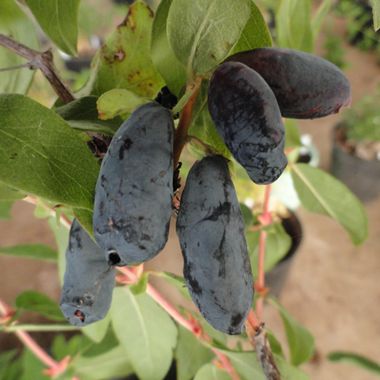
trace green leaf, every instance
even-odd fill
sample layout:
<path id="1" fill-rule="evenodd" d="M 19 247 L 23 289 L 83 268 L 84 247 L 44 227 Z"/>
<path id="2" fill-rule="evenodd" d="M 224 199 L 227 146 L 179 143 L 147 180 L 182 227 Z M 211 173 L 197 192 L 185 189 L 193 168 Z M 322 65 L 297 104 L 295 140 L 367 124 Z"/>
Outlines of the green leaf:
<path id="1" fill-rule="evenodd" d="M 380 0 L 371 0 L 372 5 L 373 9 L 373 13 L 374 27 L 375 31 L 378 31 L 380 28 Z"/>
<path id="2" fill-rule="evenodd" d="M 165 279 L 165 280 L 176 288 L 181 294 L 181 295 L 190 300 L 191 298 L 189 294 L 188 290 L 183 277 L 177 275 L 172 273 L 163 271 L 164 272 L 155 272 L 154 274 Z"/>
<path id="3" fill-rule="evenodd" d="M 284 122 L 285 128 L 286 139 L 285 146 L 287 148 L 296 148 L 302 146 L 300 132 L 297 124 L 295 120 L 289 119 L 285 119 L 285 124 Z"/>
<path id="4" fill-rule="evenodd" d="M 368 220 L 364 209 L 362 205 L 355 195 L 342 183 L 330 175 L 318 169 L 305 164 L 297 164 L 291 166 L 292 176 L 297 193 L 303 206 L 309 211 L 329 216 L 339 222 L 346 230 L 349 233 L 354 244 L 360 244 L 366 239 L 368 232 Z"/>
<path id="5" fill-rule="evenodd" d="M 81 225 L 86 231 L 89 235 L 93 237 L 93 212 L 89 210 L 85 209 L 74 208 L 73 211 L 74 215 L 79 221 Z"/>
<path id="6" fill-rule="evenodd" d="M 169 12 L 167 22 L 167 30 L 169 42 L 177 58 L 185 65 L 188 75 L 197 74 L 204 74 L 208 72 L 218 65 L 222 60 L 226 58 L 229 52 L 238 40 L 250 16 L 250 4 L 249 0 L 195 0 L 191 1 L 185 0 L 173 0 Z"/>
<path id="7" fill-rule="evenodd" d="M 91 131 L 106 134 L 112 136 L 120 126 L 123 120 L 118 117 L 105 121 L 98 118 L 97 101 L 99 99 L 95 96 L 86 96 L 54 109 L 63 119 L 65 119 L 72 128 L 83 131 Z"/>
<path id="8" fill-rule="evenodd" d="M 254 218 L 252 210 L 244 204 L 243 203 L 239 203 L 240 208 L 242 213 L 243 218 L 245 227 L 248 227 L 252 225 L 254 221 Z"/>
<path id="9" fill-rule="evenodd" d="M 282 0 L 276 16 L 277 43 L 281 47 L 302 50 L 309 52 L 312 52 L 314 43 L 313 38 L 313 33 L 311 27 L 311 0 Z"/>
<path id="10" fill-rule="evenodd" d="M 99 355 L 90 357 L 79 356 L 74 358 L 72 362 L 72 365 L 75 370 L 75 374 L 81 378 L 88 380 L 108 380 L 111 378 L 122 378 L 134 372 L 128 360 L 127 354 L 123 347 L 120 345 Z"/>
<path id="11" fill-rule="evenodd" d="M 3 368 L 15 358 L 17 351 L 15 350 L 10 350 L 12 351 L 7 351 L 0 354 L 0 370 Z M 0 372 L 0 376 L 1 376 L 1 372 Z"/>
<path id="12" fill-rule="evenodd" d="M 137 282 L 138 283 L 131 284 L 129 288 L 132 293 L 136 296 L 138 295 L 146 292 L 146 290 L 148 283 L 149 277 L 149 273 L 144 272 L 142 275 Z"/>
<path id="13" fill-rule="evenodd" d="M 97 101 L 97 108 L 99 116 L 102 120 L 106 120 L 111 119 L 117 116 L 121 116 L 124 120 L 127 115 L 132 113 L 136 108 L 150 101 L 149 99 L 140 97 L 131 91 L 124 89 L 113 89 L 101 95 Z"/>
<path id="14" fill-rule="evenodd" d="M 40 244 L 23 244 L 21 245 L 0 247 L 0 255 L 7 255 L 15 257 L 21 257 L 56 262 L 58 257 L 57 252 L 50 247 L 46 245 Z"/>
<path id="15" fill-rule="evenodd" d="M 9 201 L 21 199 L 26 196 L 25 195 L 25 194 L 18 191 L 17 190 L 5 185 L 5 184 L 0 183 L 0 200 L 3 201 Z"/>
<path id="16" fill-rule="evenodd" d="M 63 51 L 68 54 L 72 55 L 76 55 L 76 50 L 78 31 L 78 16 L 79 0 L 25 0 L 40 26 L 50 39 Z"/>
<path id="17" fill-rule="evenodd" d="M 310 380 L 309 376 L 302 371 L 298 368 L 291 365 L 281 357 L 276 355 L 274 355 L 278 368 L 282 376 L 282 380 Z"/>
<path id="18" fill-rule="evenodd" d="M 58 224 L 54 217 L 50 217 L 48 222 L 51 229 L 55 237 L 57 247 L 58 251 L 58 272 L 61 285 L 62 284 L 66 265 L 65 254 L 68 243 L 69 237 L 69 229 L 60 224 Z"/>
<path id="19" fill-rule="evenodd" d="M 249 380 L 254 378 L 256 380 L 266 380 L 262 370 L 260 365 L 257 360 L 255 353 L 251 352 L 242 352 L 240 353 L 227 351 L 223 351 L 230 359 L 232 364 L 241 376 L 242 376 L 242 380 Z M 290 365 L 280 356 L 274 355 L 275 361 L 281 374 L 281 380 L 309 380 L 308 376 L 297 368 Z"/>
<path id="20" fill-rule="evenodd" d="M 14 361 L 10 363 L 5 367 L 1 367 L 0 370 L 0 380 L 20 380 L 20 379 L 22 375 L 22 363 L 18 360 L 14 360 Z"/>
<path id="21" fill-rule="evenodd" d="M 34 209 L 33 214 L 35 218 L 40 219 L 45 219 L 52 216 L 51 215 L 50 205 L 46 202 L 43 200 L 39 198 L 36 198 L 35 208 Z"/>
<path id="22" fill-rule="evenodd" d="M 126 351 L 132 365 L 138 376 L 142 380 L 161 380 L 167 372 L 170 366 L 177 337 L 177 330 L 175 325 L 167 313 L 158 306 L 150 297 L 145 294 L 134 296 L 127 287 L 115 288 L 111 312 L 111 317 L 114 331 Z"/>
<path id="23" fill-rule="evenodd" d="M 170 6 L 171 6 L 172 0 L 162 0 L 159 5 L 156 12 L 153 24 L 152 33 L 151 54 L 154 65 L 161 75 L 172 93 L 178 96 L 181 90 L 186 84 L 186 72 L 184 67 L 178 60 L 174 54 L 172 49 L 170 46 L 167 35 L 167 19 Z"/>
<path id="24" fill-rule="evenodd" d="M 108 39 L 100 52 L 98 69 L 92 92 L 96 95 L 100 95 L 105 92 L 114 88 L 122 88 L 127 89 L 143 97 L 154 98 L 159 91 L 164 86 L 164 82 L 154 66 L 150 55 L 151 37 L 151 33 L 153 21 L 153 12 L 140 0 L 138 0 L 129 7 L 127 18 L 117 28 L 115 32 Z"/>
<path id="25" fill-rule="evenodd" d="M 197 99 L 195 107 L 193 116 L 193 120 L 188 132 L 190 136 L 194 136 L 205 144 L 215 153 L 222 155 L 228 159 L 231 158 L 231 154 L 224 142 L 222 138 L 219 134 L 211 118 L 207 105 L 207 96 L 208 82 L 204 81 L 202 85 L 200 93 Z"/>
<path id="26" fill-rule="evenodd" d="M 251 1 L 250 4 L 251 9 L 250 16 L 241 34 L 240 38 L 232 50 L 231 55 L 243 51 L 245 51 L 263 47 L 268 47 L 272 46 L 272 39 L 266 23 L 264 18 L 262 14 L 259 9 L 253 1 Z"/>
<path id="27" fill-rule="evenodd" d="M 95 343 L 91 342 L 91 344 L 87 347 L 83 353 L 84 358 L 85 357 L 92 357 L 100 355 L 105 353 L 110 350 L 119 346 L 119 342 L 117 338 L 114 333 L 113 329 L 111 325 L 109 325 L 109 327 L 107 331 L 105 336 L 103 338 L 99 343 Z M 107 314 L 107 319 L 109 315 L 110 314 Z"/>
<path id="28" fill-rule="evenodd" d="M 15 303 L 17 308 L 26 311 L 30 311 L 38 313 L 52 320 L 58 321 L 62 321 L 66 320 L 61 311 L 57 303 L 51 299 L 47 296 L 41 293 L 33 291 L 25 291 L 19 295 L 16 299 Z"/>
<path id="29" fill-rule="evenodd" d="M 106 335 L 110 325 L 111 319 L 110 313 L 106 313 L 108 314 L 101 320 L 86 326 L 81 329 L 82 333 L 84 334 L 88 337 L 93 341 L 97 343 L 101 342 L 104 338 Z"/>
<path id="30" fill-rule="evenodd" d="M 311 24 L 313 35 L 314 40 L 317 38 L 324 20 L 326 20 L 325 19 L 333 4 L 333 0 L 322 0 L 324 1 L 320 4 L 316 13 L 312 20 L 312 24 Z"/>
<path id="31" fill-rule="evenodd" d="M 75 335 L 69 339 L 66 340 L 65 336 L 61 334 L 56 335 L 52 344 L 51 349 L 55 359 L 61 360 L 67 356 L 75 357 L 75 356 L 83 351 L 88 347 L 93 344 L 86 336 L 80 335 Z"/>
<path id="32" fill-rule="evenodd" d="M 15 360 L 15 356 L 17 352 L 15 349 L 11 351 L 7 351 L 1 354 L 0 355 L 0 380 L 19 380 L 22 371 L 21 364 L 20 360 Z"/>
<path id="33" fill-rule="evenodd" d="M 19 95 L 0 95 L 0 180 L 13 188 L 40 196 L 54 202 L 61 203 L 82 208 L 92 209 L 94 189 L 98 174 L 99 168 L 97 161 L 92 155 L 83 138 L 69 127 L 64 120 L 53 111 L 46 108 L 29 98 Z"/>
<path id="34" fill-rule="evenodd" d="M 214 365 L 210 363 L 205 365 L 199 369 L 199 370 L 194 378 L 194 380 L 230 380 L 231 378 L 228 373 L 224 371 L 219 369 Z"/>
<path id="35" fill-rule="evenodd" d="M 275 354 L 280 357 L 284 358 L 284 355 L 283 350 L 281 344 L 275 336 L 274 334 L 268 331 L 267 334 L 267 338 L 271 349 L 273 354 Z"/>
<path id="36" fill-rule="evenodd" d="M 265 377 L 263 373 L 260 365 L 258 362 L 255 354 L 251 352 L 242 352 L 240 353 L 227 351 L 223 351 L 228 357 L 231 361 L 231 363 L 237 371 L 243 378 L 245 380 L 249 380 L 254 378 L 256 380 L 265 380 Z"/>
<path id="37" fill-rule="evenodd" d="M 335 362 L 348 362 L 372 372 L 380 375 L 380 363 L 374 361 L 361 355 L 355 353 L 349 352 L 337 351 L 335 352 L 331 352 L 328 356 L 328 360 Z"/>
<path id="38" fill-rule="evenodd" d="M 267 233 L 266 246 L 265 265 L 264 268 L 265 272 L 269 272 L 289 251 L 291 244 L 291 239 L 284 229 L 281 223 L 274 223 L 266 229 Z M 254 277 L 258 277 L 257 269 L 258 255 L 259 239 L 260 231 L 247 231 L 246 237 L 249 248 L 251 263 L 253 270 Z"/>
<path id="39" fill-rule="evenodd" d="M 28 18 L 19 8 L 14 0 L 0 0 L 0 32 L 31 48 L 38 48 L 38 42 L 33 23 Z M 25 68 L 23 69 L 17 69 L 10 71 L 0 72 L 0 93 L 18 93 L 22 94 L 27 93 L 35 71 Z M 26 63 L 25 59 L 20 57 L 14 53 L 0 46 L 0 68 L 6 68 L 21 65 Z"/>
<path id="40" fill-rule="evenodd" d="M 51 378 L 44 374 L 45 366 L 32 352 L 27 349 L 26 348 L 23 352 L 21 359 L 23 371 L 22 376 L 18 380 L 29 380 L 33 379 L 40 380 L 48 380 Z"/>
<path id="41" fill-rule="evenodd" d="M 194 313 L 196 312 L 192 313 L 192 317 L 201 325 L 202 329 L 208 336 L 212 338 L 211 345 L 215 347 L 224 348 L 226 348 L 228 343 L 228 335 L 212 327 L 199 313 L 200 312 Z"/>
<path id="42" fill-rule="evenodd" d="M 0 201 L 0 220 L 7 220 L 11 219 L 11 212 L 14 201 Z"/>
<path id="43" fill-rule="evenodd" d="M 188 380 L 193 379 L 194 375 L 197 373 L 198 369 L 206 363 L 210 362 L 214 356 L 211 350 L 202 345 L 198 339 L 189 331 L 181 327 L 179 327 L 178 343 L 176 348 L 175 355 L 177 366 L 177 380 Z M 189 360 L 189 353 L 191 353 L 191 360 Z"/>
<path id="44" fill-rule="evenodd" d="M 280 314 L 285 330 L 287 338 L 290 354 L 290 360 L 293 365 L 297 366 L 309 360 L 313 356 L 314 352 L 314 339 L 308 330 L 307 330 L 294 319 L 280 304 L 272 299 L 271 304 L 275 306 L 278 310 Z"/>

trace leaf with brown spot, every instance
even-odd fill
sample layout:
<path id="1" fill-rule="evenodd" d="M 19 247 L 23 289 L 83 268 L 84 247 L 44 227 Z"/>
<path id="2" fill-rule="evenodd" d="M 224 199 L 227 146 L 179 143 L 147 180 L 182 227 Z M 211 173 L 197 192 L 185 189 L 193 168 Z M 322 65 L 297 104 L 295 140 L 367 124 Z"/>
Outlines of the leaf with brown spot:
<path id="1" fill-rule="evenodd" d="M 99 63 L 96 76 L 91 94 L 100 95 L 109 90 L 116 88 L 120 88 L 129 90 L 141 96 L 153 98 L 164 85 L 164 82 L 154 66 L 150 55 L 151 37 L 151 33 L 153 21 L 153 14 L 149 7 L 145 5 L 142 1 L 138 0 L 133 5 L 129 7 L 127 16 L 108 39 L 99 52 Z"/>

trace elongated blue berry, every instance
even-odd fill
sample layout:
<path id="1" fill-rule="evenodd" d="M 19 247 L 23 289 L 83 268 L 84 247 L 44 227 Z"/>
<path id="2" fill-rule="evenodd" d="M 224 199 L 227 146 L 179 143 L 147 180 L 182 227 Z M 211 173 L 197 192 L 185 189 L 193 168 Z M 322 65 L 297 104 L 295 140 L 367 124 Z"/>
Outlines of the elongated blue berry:
<path id="1" fill-rule="evenodd" d="M 329 61 L 315 55 L 292 49 L 274 48 L 261 48 L 235 54 L 228 59 L 231 61 L 240 62 L 248 66 L 261 75 L 271 88 L 277 99 L 283 117 L 302 119 L 312 119 L 326 116 L 338 112 L 341 107 L 349 105 L 351 101 L 351 88 L 348 80 L 340 69 Z"/>
<path id="2" fill-rule="evenodd" d="M 209 84 L 208 103 L 209 111 L 219 133 L 234 157 L 246 170 L 250 178 L 257 184 L 268 184 L 273 182 L 281 175 L 287 164 L 287 159 L 284 153 L 284 129 L 278 104 L 276 99 L 271 89 L 260 75 L 242 63 L 234 62 L 225 62 L 216 69 Z"/>
<path id="3" fill-rule="evenodd" d="M 74 220 L 70 230 L 69 243 L 66 253 L 66 268 L 64 278 L 64 283 L 61 296 L 60 306 L 63 313 L 70 323 L 77 326 L 84 326 L 104 318 L 111 304 L 112 294 L 115 282 L 115 271 L 107 262 L 104 257 L 104 253 L 80 225 L 77 220 Z"/>
<path id="4" fill-rule="evenodd" d="M 177 221 L 177 230 L 184 259 L 184 276 L 192 298 L 207 321 L 216 329 L 229 334 L 240 334 L 252 303 L 253 293 L 251 269 L 244 232 L 244 224 L 235 191 L 229 173 L 226 160 L 220 156 L 211 156 L 203 159 L 195 164 L 189 173 L 181 199 L 181 204 Z"/>
<path id="5" fill-rule="evenodd" d="M 161 251 L 167 241 L 170 219 L 172 211 L 173 179 L 173 140 L 174 126 L 170 111 L 164 108 L 157 103 L 152 102 L 138 108 L 121 126 L 114 136 L 102 163 L 96 187 L 93 222 L 95 238 L 100 246 L 105 250 L 107 258 L 113 265 L 130 265 L 140 263 L 152 258 Z"/>

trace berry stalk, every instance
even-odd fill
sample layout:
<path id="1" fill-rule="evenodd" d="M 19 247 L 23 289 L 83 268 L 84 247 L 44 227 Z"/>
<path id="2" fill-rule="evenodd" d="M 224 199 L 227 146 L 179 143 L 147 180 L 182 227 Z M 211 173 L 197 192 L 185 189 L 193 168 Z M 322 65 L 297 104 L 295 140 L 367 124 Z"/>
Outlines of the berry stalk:
<path id="1" fill-rule="evenodd" d="M 193 110 L 199 93 L 202 80 L 201 78 L 197 78 L 193 84 L 187 86 L 187 91 L 193 92 L 188 100 L 181 113 L 181 114 L 178 126 L 176 130 L 174 141 L 174 152 L 173 156 L 174 164 L 174 168 L 176 168 L 178 164 L 181 153 L 183 149 L 186 144 L 188 136 L 188 131 L 192 120 Z"/>

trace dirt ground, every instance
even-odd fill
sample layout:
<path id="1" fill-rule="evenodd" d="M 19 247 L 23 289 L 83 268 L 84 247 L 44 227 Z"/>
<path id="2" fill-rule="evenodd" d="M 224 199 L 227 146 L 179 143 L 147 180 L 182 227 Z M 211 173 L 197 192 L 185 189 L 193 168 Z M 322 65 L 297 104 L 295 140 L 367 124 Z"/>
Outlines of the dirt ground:
<path id="1" fill-rule="evenodd" d="M 341 227 L 326 217 L 314 215 L 301 210 L 298 213 L 303 225 L 304 234 L 302 246 L 295 258 L 281 297 L 282 303 L 293 316 L 310 330 L 315 337 L 317 354 L 313 362 L 301 367 L 315 380 L 369 380 L 379 378 L 349 364 L 334 364 L 327 361 L 326 354 L 334 350 L 344 350 L 358 352 L 380 362 L 380 196 L 375 200 L 366 204 L 369 220 L 369 238 L 365 244 L 359 247 L 354 247 Z M 19 292 L 32 289 L 44 292 L 55 299 L 59 298 L 59 288 L 55 266 L 37 261 L 0 257 L 0 297 L 11 304 Z M 0 245 L 10 245 L 31 242 L 39 242 L 54 245 L 53 237 L 45 222 L 34 219 L 32 215 L 33 206 L 20 202 L 14 206 L 12 221 L 0 221 Z M 351 65 L 348 72 L 353 88 L 353 102 L 374 89 L 380 82 L 380 69 L 375 63 L 374 58 L 351 48 L 347 50 L 347 58 Z M 320 152 L 322 168 L 328 169 L 330 156 L 332 128 L 340 116 L 333 116 L 321 120 L 301 122 L 302 132 L 311 134 Z M 177 242 L 172 232 L 169 244 L 161 255 L 150 263 L 150 266 L 181 273 L 182 263 Z M 265 318 L 268 327 L 281 337 L 283 333 L 281 323 L 276 313 L 267 306 Z M 11 338 L 0 334 L 0 347 L 11 346 Z"/>

